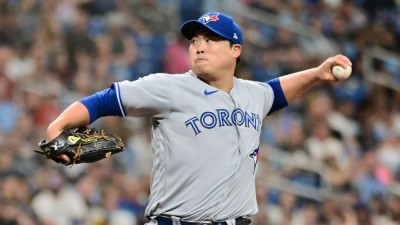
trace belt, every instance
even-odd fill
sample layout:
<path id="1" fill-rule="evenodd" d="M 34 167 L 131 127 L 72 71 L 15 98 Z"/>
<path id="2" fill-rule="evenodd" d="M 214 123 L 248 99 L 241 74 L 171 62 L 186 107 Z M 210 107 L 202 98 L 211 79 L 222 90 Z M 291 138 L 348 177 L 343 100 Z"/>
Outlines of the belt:
<path id="1" fill-rule="evenodd" d="M 190 222 L 180 221 L 180 224 L 183 225 L 227 225 L 227 223 L 225 222 L 200 222 L 198 223 L 194 222 Z M 174 225 L 173 221 L 171 218 L 163 217 L 157 217 L 156 220 L 158 221 L 158 225 Z M 251 222 L 251 220 L 246 218 L 240 217 L 235 219 L 236 223 L 236 225 L 249 225 Z"/>

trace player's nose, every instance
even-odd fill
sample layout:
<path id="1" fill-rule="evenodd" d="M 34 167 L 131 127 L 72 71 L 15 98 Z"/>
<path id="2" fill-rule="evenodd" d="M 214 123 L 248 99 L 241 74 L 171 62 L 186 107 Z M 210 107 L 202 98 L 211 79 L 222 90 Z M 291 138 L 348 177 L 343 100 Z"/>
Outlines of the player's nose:
<path id="1" fill-rule="evenodd" d="M 196 48 L 197 46 L 197 52 L 196 50 L 197 54 L 205 53 L 203 52 L 205 52 L 204 48 L 204 44 L 201 40 L 197 45 Z"/>

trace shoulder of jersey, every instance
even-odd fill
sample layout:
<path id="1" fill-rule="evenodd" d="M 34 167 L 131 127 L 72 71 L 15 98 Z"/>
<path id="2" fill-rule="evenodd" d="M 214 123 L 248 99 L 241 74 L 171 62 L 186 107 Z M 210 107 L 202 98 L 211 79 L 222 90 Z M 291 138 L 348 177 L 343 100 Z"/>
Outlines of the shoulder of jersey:
<path id="1" fill-rule="evenodd" d="M 177 78 L 181 77 L 179 78 L 186 77 L 194 77 L 188 72 L 185 73 L 177 74 L 160 73 L 149 74 L 148 76 L 157 76 L 162 77 L 173 78 Z"/>
<path id="2" fill-rule="evenodd" d="M 250 80 L 246 80 L 239 78 L 233 78 L 235 79 L 237 83 L 239 83 L 244 86 L 251 87 L 261 87 L 268 84 L 264 83 L 266 82 L 262 82 Z"/>
<path id="3" fill-rule="evenodd" d="M 155 74 L 150 74 L 146 76 L 139 78 L 139 80 L 142 79 L 166 79 L 171 80 L 180 79 L 186 77 L 190 77 L 189 75 L 185 74 L 175 74 L 159 73 L 153 73 Z"/>

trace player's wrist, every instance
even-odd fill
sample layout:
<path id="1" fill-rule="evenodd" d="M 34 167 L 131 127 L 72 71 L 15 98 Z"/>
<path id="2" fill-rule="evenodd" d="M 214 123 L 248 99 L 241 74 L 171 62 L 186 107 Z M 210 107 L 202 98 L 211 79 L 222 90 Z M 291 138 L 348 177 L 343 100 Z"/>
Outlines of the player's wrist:
<path id="1" fill-rule="evenodd" d="M 321 73 L 322 75 L 321 69 L 318 67 L 313 67 L 315 68 L 311 68 L 310 71 L 309 75 L 310 79 L 314 82 L 313 83 L 319 82 L 318 81 L 322 80 L 321 77 Z"/>
<path id="2" fill-rule="evenodd" d="M 57 121 L 55 121 L 49 125 L 46 132 L 46 141 L 48 141 L 52 140 L 60 134 L 64 128 L 57 123 Z"/>

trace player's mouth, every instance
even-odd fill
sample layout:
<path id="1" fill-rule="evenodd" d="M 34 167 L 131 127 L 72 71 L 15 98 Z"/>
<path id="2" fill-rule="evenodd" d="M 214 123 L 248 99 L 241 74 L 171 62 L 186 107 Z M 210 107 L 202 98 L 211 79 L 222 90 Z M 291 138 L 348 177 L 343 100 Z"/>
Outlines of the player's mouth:
<path id="1" fill-rule="evenodd" d="M 206 59 L 201 57 L 199 59 L 198 57 L 195 61 L 196 63 L 206 61 Z"/>

